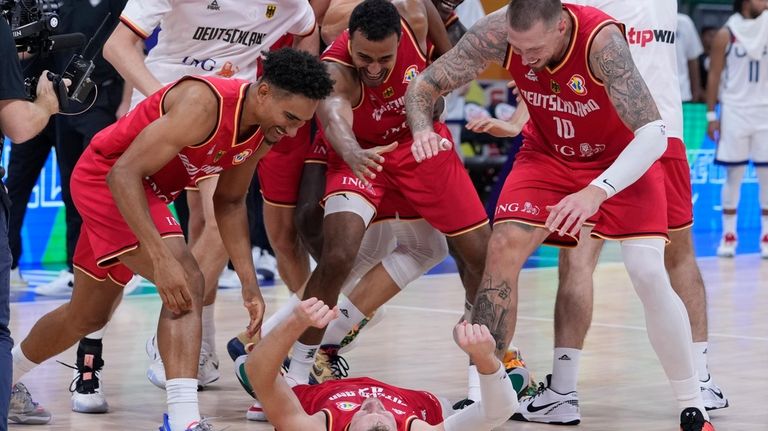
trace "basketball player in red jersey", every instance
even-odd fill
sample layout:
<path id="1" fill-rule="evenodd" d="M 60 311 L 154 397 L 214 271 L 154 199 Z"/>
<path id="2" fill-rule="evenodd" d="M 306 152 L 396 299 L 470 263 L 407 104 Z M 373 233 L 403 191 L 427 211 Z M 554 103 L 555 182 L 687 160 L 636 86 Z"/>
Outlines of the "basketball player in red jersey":
<path id="1" fill-rule="evenodd" d="M 414 211 L 409 215 L 406 208 L 399 208 L 400 216 L 420 216 L 446 235 L 466 267 L 463 279 L 470 301 L 474 296 L 484 263 L 485 244 L 489 235 L 487 219 L 475 190 L 456 153 L 446 153 L 433 163 L 418 165 L 411 159 L 409 152 L 410 132 L 405 122 L 403 98 L 406 86 L 426 65 L 426 32 L 424 26 L 412 28 L 409 22 L 402 19 L 396 7 L 386 0 L 366 0 L 356 7 L 351 14 L 348 31 L 342 34 L 323 54 L 335 83 L 333 95 L 323 102 L 318 111 L 326 139 L 336 149 L 329 156 L 323 229 L 323 247 L 320 262 L 308 282 L 304 297 L 318 297 L 327 303 L 335 305 L 342 284 L 350 271 L 366 229 L 389 193 L 400 192 Z M 323 334 L 323 330 L 309 329 L 294 346 L 289 375 L 300 382 L 305 381 Z M 387 152 L 384 168 L 368 181 L 361 180 L 355 174 L 373 158 L 378 160 L 381 152 Z M 458 204 L 450 200 L 450 196 L 462 196 Z M 446 126 L 440 124 L 445 136 L 449 136 Z"/>
<path id="2" fill-rule="evenodd" d="M 332 83 L 323 65 L 309 54 L 287 49 L 270 54 L 264 63 L 264 75 L 255 85 L 242 80 L 190 76 L 160 89 L 116 123 L 96 135 L 73 172 L 72 196 L 85 222 L 75 253 L 75 287 L 70 302 L 43 317 L 14 351 L 14 382 L 40 362 L 64 351 L 84 335 L 106 324 L 125 284 L 135 272 L 156 283 L 163 304 L 158 327 L 158 341 L 165 368 L 169 414 L 160 430 L 166 431 L 209 430 L 211 425 L 201 422 L 197 404 L 197 372 L 201 338 L 201 310 L 204 281 L 201 272 L 184 241 L 179 225 L 166 207 L 186 185 L 192 184 L 200 176 L 221 173 L 214 197 L 214 208 L 224 243 L 242 282 L 244 304 L 250 315 L 249 333 L 258 332 L 264 308 L 251 257 L 244 197 L 259 159 L 283 136 L 291 136 L 312 117 L 318 102 L 330 93 Z"/>
<path id="3" fill-rule="evenodd" d="M 432 393 L 401 388 L 367 378 L 355 378 L 329 381 L 319 385 L 303 385 L 290 388 L 278 371 L 293 342 L 309 327 L 322 328 L 339 315 L 338 308 L 331 308 L 315 298 L 310 298 L 297 305 L 292 314 L 260 342 L 249 355 L 245 367 L 249 382 L 276 430 L 381 431 L 407 431 L 436 430 L 459 431 L 487 431 L 504 423 L 517 407 L 517 398 L 503 366 L 494 355 L 494 340 L 487 327 L 461 322 L 454 330 L 454 339 L 477 365 L 481 375 L 483 401 L 447 418 L 443 418 L 441 402 Z"/>
<path id="4" fill-rule="evenodd" d="M 415 160 L 428 161 L 440 153 L 440 141 L 427 115 L 436 97 L 471 80 L 493 60 L 505 66 L 515 80 L 532 117 L 525 129 L 527 138 L 500 197 L 483 280 L 473 310 L 473 322 L 488 324 L 497 342 L 497 354 L 502 353 L 514 334 L 517 306 L 517 280 L 524 261 L 542 242 L 569 247 L 577 243 L 581 226 L 587 221 L 595 225 L 591 235 L 621 241 L 624 263 L 645 310 L 649 338 L 672 385 L 681 410 L 682 430 L 713 430 L 703 404 L 689 346 L 691 335 L 686 309 L 672 289 L 664 267 L 664 247 L 667 236 L 666 204 L 663 172 L 657 161 L 666 148 L 666 130 L 650 93 L 633 62 L 621 25 L 597 9 L 561 4 L 560 0 L 515 0 L 506 8 L 489 15 L 474 26 L 454 49 L 428 69 L 409 89 L 406 108 L 414 135 L 413 153 Z"/>

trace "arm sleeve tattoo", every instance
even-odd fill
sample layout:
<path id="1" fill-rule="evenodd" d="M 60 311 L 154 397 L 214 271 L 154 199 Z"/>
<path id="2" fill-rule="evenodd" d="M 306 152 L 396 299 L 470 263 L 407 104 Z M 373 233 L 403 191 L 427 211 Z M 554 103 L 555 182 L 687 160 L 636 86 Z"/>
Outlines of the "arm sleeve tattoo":
<path id="1" fill-rule="evenodd" d="M 487 66 L 491 62 L 503 63 L 507 49 L 506 34 L 506 8 L 486 16 L 476 23 L 449 52 L 442 56 L 423 72 L 410 84 L 406 96 L 406 107 L 410 127 L 413 132 L 428 130 L 432 127 L 432 113 L 435 100 L 441 95 L 458 88 L 476 78 Z"/>
<path id="2" fill-rule="evenodd" d="M 651 122 L 661 119 L 659 112 L 645 82 L 640 74 L 633 61 L 626 41 L 620 31 L 614 26 L 607 26 L 596 36 L 589 55 L 589 63 L 594 75 L 603 82 L 610 98 L 620 117 L 630 130 L 634 131 Z"/>

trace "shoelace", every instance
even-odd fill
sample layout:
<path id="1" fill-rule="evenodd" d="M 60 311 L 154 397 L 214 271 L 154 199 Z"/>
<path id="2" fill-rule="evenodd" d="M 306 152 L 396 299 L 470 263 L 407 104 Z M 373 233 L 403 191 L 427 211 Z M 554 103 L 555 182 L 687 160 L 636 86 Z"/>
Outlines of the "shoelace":
<path id="1" fill-rule="evenodd" d="M 329 360 L 332 373 L 335 379 L 340 379 L 348 377 L 349 366 L 347 362 L 341 355 L 336 354 L 334 355 L 329 355 Z"/>
<path id="2" fill-rule="evenodd" d="M 100 372 L 103 366 L 103 360 L 97 356 L 94 359 L 94 365 L 93 367 L 77 364 L 73 366 L 57 360 L 58 363 L 78 372 L 70 384 L 69 391 L 72 393 L 77 392 L 83 394 L 94 394 L 99 387 Z M 89 380 L 84 380 L 83 375 L 91 372 L 92 376 Z M 81 362 L 81 358 L 78 358 L 78 362 Z"/>
<path id="3" fill-rule="evenodd" d="M 217 418 L 215 417 L 205 417 L 200 420 L 190 431 L 215 431 L 212 424 L 211 425 L 210 421 Z M 219 431 L 225 431 L 231 427 L 227 426 Z"/>

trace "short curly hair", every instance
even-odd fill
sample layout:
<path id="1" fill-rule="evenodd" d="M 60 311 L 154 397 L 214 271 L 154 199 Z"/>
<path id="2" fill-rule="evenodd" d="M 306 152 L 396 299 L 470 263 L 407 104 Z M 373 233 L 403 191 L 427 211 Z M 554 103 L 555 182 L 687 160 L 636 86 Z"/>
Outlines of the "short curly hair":
<path id="1" fill-rule="evenodd" d="M 350 16 L 348 28 L 351 37 L 356 31 L 360 31 L 365 38 L 371 41 L 378 42 L 388 37 L 392 34 L 396 34 L 399 40 L 402 34 L 401 17 L 396 7 L 389 0 L 365 0 L 354 8 Z"/>
<path id="2" fill-rule="evenodd" d="M 313 100 L 321 100 L 330 95 L 334 83 L 331 79 L 324 63 L 314 56 L 308 53 L 290 48 L 284 48 L 267 53 L 263 65 L 263 74 L 261 80 L 287 92 L 304 96 Z"/>

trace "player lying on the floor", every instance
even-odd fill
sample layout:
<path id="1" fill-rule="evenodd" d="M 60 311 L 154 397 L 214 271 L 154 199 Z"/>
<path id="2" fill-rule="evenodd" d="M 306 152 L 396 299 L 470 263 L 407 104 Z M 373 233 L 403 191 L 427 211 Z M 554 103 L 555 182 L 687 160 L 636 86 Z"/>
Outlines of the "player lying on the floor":
<path id="1" fill-rule="evenodd" d="M 270 421 L 278 430 L 379 431 L 420 431 L 424 430 L 473 431 L 490 430 L 506 421 L 518 408 L 517 396 L 501 363 L 494 355 L 495 344 L 487 327 L 463 322 L 454 327 L 454 339 L 476 365 L 481 375 L 482 401 L 443 420 L 443 408 L 438 398 L 429 392 L 412 390 L 389 385 L 369 378 L 359 378 L 336 380 L 313 386 L 302 385 L 291 388 L 279 372 L 282 363 L 292 345 L 308 327 L 322 328 L 338 316 L 338 308 L 331 309 L 321 301 L 311 298 L 301 302 L 290 317 L 258 343 L 250 354 L 245 366 L 248 378 Z"/>

